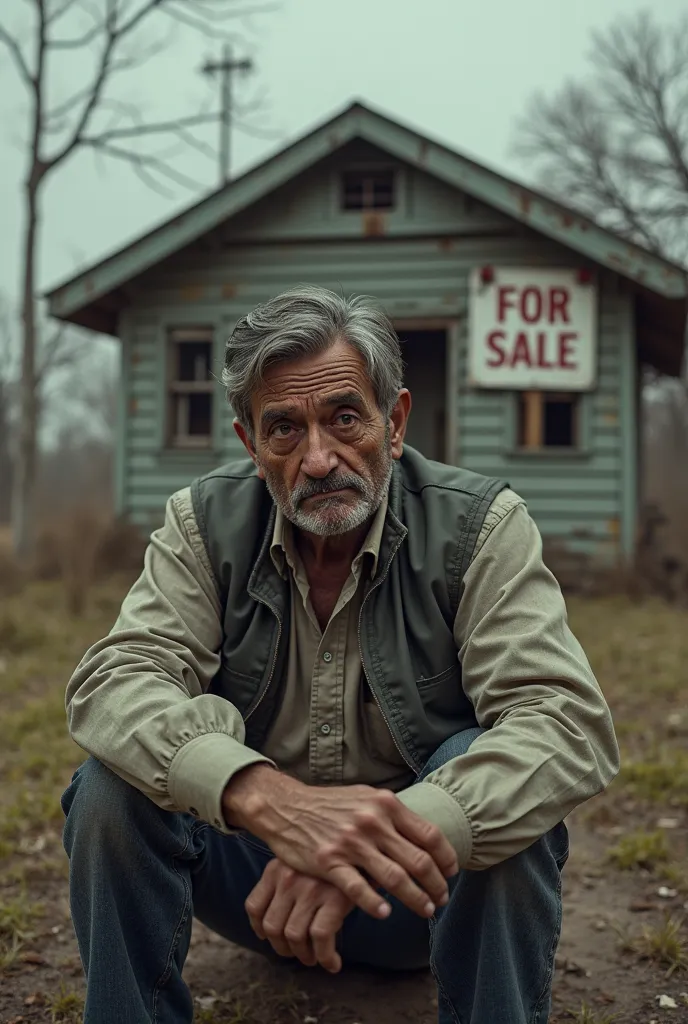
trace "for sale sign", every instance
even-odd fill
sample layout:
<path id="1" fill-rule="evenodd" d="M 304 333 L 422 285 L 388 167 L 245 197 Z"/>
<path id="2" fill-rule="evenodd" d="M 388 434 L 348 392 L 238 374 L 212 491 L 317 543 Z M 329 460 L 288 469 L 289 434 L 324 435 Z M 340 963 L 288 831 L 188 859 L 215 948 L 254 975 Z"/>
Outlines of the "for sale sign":
<path id="1" fill-rule="evenodd" d="M 576 270 L 488 267 L 475 269 L 470 276 L 469 335 L 469 382 L 476 387 L 523 390 L 584 391 L 594 388 L 596 369 L 597 321 L 597 289 L 592 277 Z"/>

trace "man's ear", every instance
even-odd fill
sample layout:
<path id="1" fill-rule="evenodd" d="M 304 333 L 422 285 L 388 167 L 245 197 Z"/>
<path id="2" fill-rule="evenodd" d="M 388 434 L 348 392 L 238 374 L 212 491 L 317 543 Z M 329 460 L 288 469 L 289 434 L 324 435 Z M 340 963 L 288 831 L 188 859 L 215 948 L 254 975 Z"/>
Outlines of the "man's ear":
<path id="1" fill-rule="evenodd" d="M 254 442 L 250 437 L 244 427 L 236 417 L 233 422 L 235 431 L 257 468 L 259 478 L 264 479 L 263 472 L 259 464 Z"/>
<path id="2" fill-rule="evenodd" d="M 390 424 L 391 428 L 390 433 L 392 456 L 395 460 L 401 458 L 408 419 L 411 409 L 412 402 L 410 392 L 404 388 L 400 392 L 396 403 L 390 415 Z"/>

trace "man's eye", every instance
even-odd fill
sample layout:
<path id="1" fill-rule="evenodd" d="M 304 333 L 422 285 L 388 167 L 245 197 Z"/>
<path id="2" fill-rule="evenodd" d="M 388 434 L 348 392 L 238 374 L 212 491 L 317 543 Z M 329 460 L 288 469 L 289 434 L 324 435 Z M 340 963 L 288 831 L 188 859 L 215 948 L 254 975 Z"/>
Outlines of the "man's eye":
<path id="1" fill-rule="evenodd" d="M 273 435 L 279 437 L 284 438 L 289 436 L 292 429 L 291 424 L 283 423 L 279 424 L 273 428 Z"/>
<path id="2" fill-rule="evenodd" d="M 348 427 L 352 426 L 357 422 L 357 418 L 354 414 L 348 413 L 344 413 L 336 417 L 336 421 L 340 425 L 344 427 Z"/>

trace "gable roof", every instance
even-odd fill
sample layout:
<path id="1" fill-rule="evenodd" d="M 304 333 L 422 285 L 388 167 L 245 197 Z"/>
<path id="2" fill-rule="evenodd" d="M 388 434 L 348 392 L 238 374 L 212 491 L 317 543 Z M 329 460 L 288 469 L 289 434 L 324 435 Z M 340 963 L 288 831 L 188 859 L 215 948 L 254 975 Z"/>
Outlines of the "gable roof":
<path id="1" fill-rule="evenodd" d="M 51 290 L 47 295 L 50 315 L 110 333 L 116 333 L 117 290 L 129 281 L 186 246 L 300 174 L 355 138 L 364 139 L 387 153 L 438 178 L 542 234 L 634 282 L 646 293 L 669 300 L 680 300 L 683 317 L 688 293 L 687 270 L 604 228 L 579 213 L 440 144 L 357 101 L 338 114 L 212 194 L 119 251 Z"/>

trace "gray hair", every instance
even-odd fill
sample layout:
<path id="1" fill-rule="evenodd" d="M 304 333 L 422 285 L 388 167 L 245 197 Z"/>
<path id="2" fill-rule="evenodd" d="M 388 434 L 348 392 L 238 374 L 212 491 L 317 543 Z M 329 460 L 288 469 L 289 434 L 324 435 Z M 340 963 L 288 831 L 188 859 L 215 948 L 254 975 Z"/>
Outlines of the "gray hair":
<path id="1" fill-rule="evenodd" d="M 283 293 L 257 307 L 238 321 L 227 343 L 222 378 L 228 399 L 238 420 L 252 437 L 251 396 L 261 383 L 265 371 L 272 364 L 318 353 L 325 350 L 339 338 L 343 338 L 357 350 L 363 358 L 379 409 L 387 419 L 397 400 L 402 384 L 403 366 L 399 341 L 389 319 L 369 296 L 353 296 L 347 299 L 323 287 L 303 286 Z"/>

